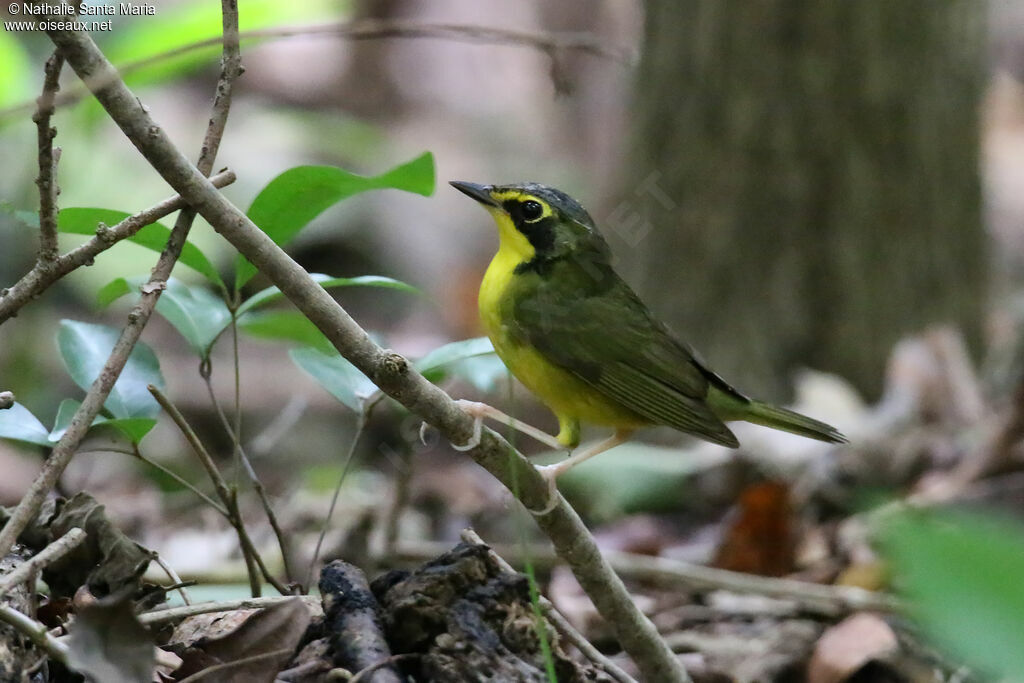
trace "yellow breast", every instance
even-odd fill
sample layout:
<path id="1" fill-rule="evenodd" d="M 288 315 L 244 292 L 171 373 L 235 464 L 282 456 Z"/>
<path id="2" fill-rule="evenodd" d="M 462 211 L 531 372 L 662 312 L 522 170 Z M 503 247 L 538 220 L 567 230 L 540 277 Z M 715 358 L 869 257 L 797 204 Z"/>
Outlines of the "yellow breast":
<path id="1" fill-rule="evenodd" d="M 533 251 L 527 240 L 508 221 L 512 234 L 506 233 L 500 216 L 496 216 L 501 234 L 501 246 L 487 269 L 481 285 L 478 301 L 482 323 L 498 355 L 516 378 L 552 410 L 564 427 L 567 422 L 579 420 L 607 426 L 630 428 L 639 426 L 636 414 L 613 402 L 571 373 L 553 364 L 531 346 L 513 337 L 503 314 L 508 308 L 506 297 L 515 274 L 515 266 L 533 257 Z"/>

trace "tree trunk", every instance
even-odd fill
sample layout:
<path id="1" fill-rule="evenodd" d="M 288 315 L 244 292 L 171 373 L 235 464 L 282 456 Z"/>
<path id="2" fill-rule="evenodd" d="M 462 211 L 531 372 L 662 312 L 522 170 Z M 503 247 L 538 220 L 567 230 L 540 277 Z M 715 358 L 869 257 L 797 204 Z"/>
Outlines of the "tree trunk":
<path id="1" fill-rule="evenodd" d="M 783 0 L 648 0 L 644 54 L 636 91 L 635 154 L 620 202 L 603 223 L 627 275 L 659 314 L 738 388 L 772 399 L 784 398 L 795 368 L 805 366 L 840 373 L 871 397 L 878 395 L 888 352 L 900 337 L 938 321 L 958 324 L 972 342 L 978 341 L 985 288 L 986 260 L 978 174 L 978 109 L 983 81 L 983 7 L 972 0 L 827 2 Z"/>

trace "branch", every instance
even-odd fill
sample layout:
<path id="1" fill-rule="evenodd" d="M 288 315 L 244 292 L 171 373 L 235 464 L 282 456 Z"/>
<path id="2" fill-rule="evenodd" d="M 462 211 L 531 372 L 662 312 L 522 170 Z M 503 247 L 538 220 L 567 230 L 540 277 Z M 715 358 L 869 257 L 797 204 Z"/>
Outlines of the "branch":
<path id="1" fill-rule="evenodd" d="M 362 19 L 349 22 L 249 30 L 238 33 L 240 39 L 250 41 L 312 36 L 334 36 L 351 40 L 391 39 L 432 39 L 479 44 L 519 46 L 539 50 L 555 58 L 562 52 L 577 51 L 628 66 L 636 62 L 636 50 L 610 46 L 606 38 L 587 32 L 563 32 L 541 33 L 480 26 L 453 24 L 420 24 L 401 20 Z M 194 42 L 121 65 L 113 74 L 87 81 L 57 97 L 57 106 L 73 104 L 92 91 L 102 89 L 118 78 L 116 73 L 127 75 L 149 66 L 199 50 L 220 44 L 221 38 L 215 37 Z M 23 103 L 0 110 L 0 119 L 21 115 L 32 108 L 32 103 Z"/>
<path id="2" fill-rule="evenodd" d="M 67 665 L 68 647 L 49 633 L 46 626 L 8 605 L 0 604 L 0 622 L 6 623 L 25 636 L 46 653 L 50 658 Z"/>
<path id="3" fill-rule="evenodd" d="M 165 200 L 145 210 L 133 215 L 110 227 L 101 226 L 90 240 L 47 264 L 38 263 L 24 276 L 8 289 L 0 290 L 0 324 L 15 316 L 20 309 L 60 279 L 80 267 L 92 264 L 96 256 L 123 240 L 131 237 L 143 228 L 184 207 L 186 203 L 179 195 Z M 210 182 L 220 189 L 232 183 L 237 178 L 232 171 L 226 170 L 212 177 Z"/>
<path id="4" fill-rule="evenodd" d="M 260 574 L 283 595 L 290 593 L 269 571 L 247 532 L 234 492 L 228 488 L 227 484 L 205 446 L 177 408 L 156 386 L 149 385 L 149 391 L 183 434 L 200 461 L 214 485 L 215 489 L 227 512 L 227 519 L 238 535 L 241 548 L 248 572 L 250 585 L 254 598 L 260 595 Z"/>
<path id="5" fill-rule="evenodd" d="M 401 355 L 379 348 L 325 290 L 233 204 L 223 197 L 174 145 L 124 83 L 87 34 L 55 29 L 46 31 L 81 79 L 87 83 L 108 83 L 103 87 L 93 87 L 94 95 L 106 111 L 164 180 L 181 195 L 224 237 L 279 288 L 291 302 L 325 334 L 339 352 L 394 399 L 438 429 L 452 443 L 466 443 L 473 433 L 473 420 L 456 406 L 448 395 L 417 372 Z M 553 510 L 536 518 L 539 526 L 548 535 L 618 639 L 647 680 L 670 683 L 690 680 L 679 660 L 660 637 L 651 621 L 636 607 L 624 585 L 602 557 L 595 542 L 574 510 L 561 498 Z M 548 501 L 548 486 L 530 463 L 497 434 L 488 428 L 469 455 L 514 492 L 528 509 L 542 509 Z"/>
<path id="6" fill-rule="evenodd" d="M 172 608 L 167 608 L 144 613 L 137 616 L 142 625 L 150 626 L 165 624 L 192 616 L 209 613 L 233 611 L 241 609 L 262 609 L 270 607 L 299 598 L 311 609 L 320 608 L 320 599 L 312 596 L 276 596 L 272 597 L 251 598 L 219 602 L 207 602 Z"/>
<path id="7" fill-rule="evenodd" d="M 195 215 L 194 211 L 182 210 L 146 285 L 142 287 L 140 299 L 129 312 L 128 320 L 102 369 L 75 413 L 68 428 L 45 462 L 42 469 L 0 532 L 0 556 L 6 555 L 21 533 L 38 513 L 47 494 L 55 485 L 77 450 L 78 446 L 102 408 L 150 318 L 169 277 L 181 254 Z M 226 26 L 233 20 L 236 28 L 224 32 L 224 55 L 238 50 L 237 35 L 237 9 L 233 0 L 222 0 Z M 218 137 L 212 145 L 205 143 L 198 163 L 203 171 L 190 167 L 207 187 L 214 188 L 206 176 L 212 168 L 213 156 L 219 143 Z M 230 101 L 229 96 L 217 100 L 209 128 L 214 131 L 214 121 L 226 117 Z M 68 49 L 55 41 L 56 46 L 64 59 L 70 62 Z M 151 120 L 138 100 L 133 100 L 146 120 Z M 149 134 L 161 130 L 153 123 L 149 128 Z M 225 68 L 221 80 L 225 79 L 229 73 Z M 95 45 L 86 36 L 85 40 L 95 49 Z M 46 4 L 44 0 L 35 4 Z"/>
<path id="8" fill-rule="evenodd" d="M 0 579 L 0 599 L 4 596 L 11 588 L 26 580 L 48 565 L 62 557 L 74 549 L 84 541 L 87 535 L 85 531 L 79 528 L 73 528 L 29 559 L 19 565 L 12 571 Z"/>
<path id="9" fill-rule="evenodd" d="M 726 570 L 665 558 L 625 552 L 612 551 L 607 553 L 607 560 L 618 574 L 631 580 L 654 583 L 680 590 L 693 590 L 702 591 L 721 590 L 754 594 L 795 601 L 803 611 L 833 618 L 841 613 L 863 610 L 896 613 L 904 611 L 903 603 L 890 594 L 871 591 L 852 586 L 826 585 L 791 579 L 761 576 Z M 418 543 L 403 542 L 397 546 L 394 560 L 420 562 L 435 557 L 447 549 L 449 545 L 434 542 Z M 504 557 L 528 556 L 535 567 L 549 568 L 558 564 L 559 558 L 546 547 L 532 546 L 525 549 L 516 547 L 489 546 Z"/>
<path id="10" fill-rule="evenodd" d="M 57 199 L 59 192 L 56 167 L 60 156 L 60 149 L 53 149 L 53 140 L 56 135 L 57 130 L 49 125 L 55 108 L 55 98 L 59 88 L 59 79 L 64 60 L 57 50 L 45 63 L 43 91 L 37 101 L 37 111 L 32 117 L 37 126 L 38 159 L 39 173 L 36 182 L 40 195 L 39 221 L 40 235 L 40 246 L 37 260 L 38 264 L 48 264 L 58 257 L 57 217 L 58 212 Z"/>

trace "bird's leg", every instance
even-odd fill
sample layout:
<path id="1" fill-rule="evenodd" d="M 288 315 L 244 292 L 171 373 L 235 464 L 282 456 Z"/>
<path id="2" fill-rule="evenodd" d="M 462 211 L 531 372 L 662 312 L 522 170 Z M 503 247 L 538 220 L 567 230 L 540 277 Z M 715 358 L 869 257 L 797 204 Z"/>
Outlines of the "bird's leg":
<path id="1" fill-rule="evenodd" d="M 633 430 L 619 429 L 609 438 L 575 454 L 560 463 L 535 467 L 548 484 L 549 492 L 549 501 L 546 507 L 540 511 L 530 510 L 533 514 L 539 516 L 549 513 L 558 503 L 558 495 L 556 481 L 558 477 L 577 465 L 590 458 L 606 451 L 627 441 L 633 435 Z"/>
<path id="2" fill-rule="evenodd" d="M 475 419 L 474 434 L 466 444 L 460 445 L 451 445 L 457 451 L 467 451 L 477 446 L 480 440 L 482 422 L 485 417 L 493 419 L 529 436 L 546 445 L 558 450 L 564 450 L 565 446 L 554 437 L 537 428 L 510 416 L 489 405 L 479 402 L 464 400 L 457 400 L 456 403 L 459 408 Z"/>

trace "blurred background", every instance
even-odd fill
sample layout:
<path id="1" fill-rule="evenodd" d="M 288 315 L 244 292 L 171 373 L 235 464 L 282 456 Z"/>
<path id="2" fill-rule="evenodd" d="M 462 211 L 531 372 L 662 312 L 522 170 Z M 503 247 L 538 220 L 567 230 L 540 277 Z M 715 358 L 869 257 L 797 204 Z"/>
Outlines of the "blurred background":
<path id="1" fill-rule="evenodd" d="M 799 406 L 870 446 L 831 460 L 828 493 L 817 496 L 816 521 L 849 504 L 858 485 L 911 488 L 924 473 L 958 467 L 971 451 L 962 436 L 1007 408 L 1021 376 L 1024 263 L 1024 4 L 1018 1 L 766 2 L 577 0 L 558 2 L 364 0 L 293 3 L 240 0 L 243 31 L 370 19 L 407 24 L 466 24 L 534 34 L 586 34 L 607 53 L 444 38 L 354 39 L 306 32 L 243 43 L 244 66 L 216 167 L 230 167 L 239 179 L 223 192 L 243 209 L 274 176 L 295 165 L 328 164 L 372 176 L 429 150 L 436 160 L 437 190 L 431 198 L 391 191 L 364 194 L 326 210 L 288 248 L 308 270 L 338 276 L 383 275 L 409 282 L 423 294 L 346 289 L 336 296 L 360 324 L 398 351 L 416 358 L 446 342 L 480 336 L 475 291 L 497 242 L 489 216 L 446 185 L 450 179 L 489 183 L 534 181 L 557 186 L 586 206 L 612 246 L 618 270 L 660 316 L 722 375 L 746 393 Z M 707 561 L 722 550 L 729 507 L 768 474 L 793 482 L 823 451 L 754 430 L 738 432 L 746 447 L 739 457 L 658 430 L 579 469 L 582 508 L 622 547 Z M 490 541 L 515 542 L 521 534 L 495 481 L 441 443 L 417 441 L 419 422 L 384 404 L 371 420 L 331 534 L 328 556 L 371 555 L 381 517 L 401 490 L 407 501 L 398 532 L 411 556 L 421 542 L 450 542 L 471 522 Z M 283 345 L 241 338 L 240 365 L 243 436 L 289 528 L 306 530 L 322 515 L 354 430 L 355 418 L 292 364 Z M 100 309 L 95 291 L 113 278 L 147 274 L 155 255 L 123 243 L 55 286 L 0 329 L 0 382 L 47 425 L 62 398 L 81 395 L 64 371 L 53 340 L 61 318 L 123 324 L 127 303 Z M 142 465 L 101 450 L 76 459 L 63 485 L 95 492 L 145 544 L 157 548 L 183 573 L 214 573 L 234 561 L 231 530 L 193 507 L 193 497 Z M 95 104 L 85 98 L 57 110 L 61 205 L 138 211 L 172 194 Z M 36 210 L 35 126 L 23 105 L 37 96 L 50 43 L 38 35 L 0 33 L 0 200 L 13 210 Z M 133 89 L 182 150 L 196 155 L 219 69 L 217 46 L 124 72 Z M 92 37 L 120 67 L 219 33 L 219 7 L 205 0 L 156 0 L 154 17 L 114 17 L 112 30 Z M 143 338 L 156 349 L 170 394 L 226 463 L 232 447 L 211 409 L 194 357 L 167 322 L 155 318 Z M 448 382 L 452 394 L 488 400 L 550 431 L 556 425 L 545 409 L 498 371 L 491 382 Z M 10 212 L 0 212 L 0 284 L 10 284 L 32 267 L 36 235 Z M 17 501 L 37 467 L 39 452 L 0 442 L 0 504 Z M 185 473 L 195 468 L 175 430 L 162 424 L 141 445 L 147 456 Z M 214 352 L 214 386 L 226 406 L 233 400 L 232 345 L 224 339 Z M 191 236 L 227 273 L 234 260 L 230 247 L 199 219 Z M 921 437 L 921 425 L 938 425 L 942 438 Z M 153 523 L 166 514 L 181 515 L 181 526 Z M 192 283 L 202 279 L 179 266 L 175 276 Z M 799 568 L 796 556 L 782 560 L 784 574 Z M 194 555 L 197 541 L 211 548 L 201 562 Z M 268 285 L 257 276 L 248 293 Z"/>

